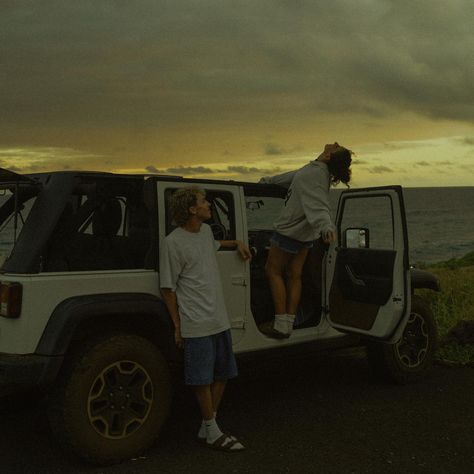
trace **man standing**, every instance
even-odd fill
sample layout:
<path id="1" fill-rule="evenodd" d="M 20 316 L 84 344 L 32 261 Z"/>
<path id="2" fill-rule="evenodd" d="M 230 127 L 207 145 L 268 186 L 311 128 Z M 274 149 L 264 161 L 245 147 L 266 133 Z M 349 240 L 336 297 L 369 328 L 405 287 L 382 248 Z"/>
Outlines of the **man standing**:
<path id="1" fill-rule="evenodd" d="M 202 423 L 197 438 L 211 448 L 229 451 L 240 451 L 245 448 L 236 438 L 222 432 L 216 422 L 216 414 L 225 389 L 226 381 L 237 376 L 237 367 L 233 351 L 229 320 L 227 315 L 215 252 L 220 247 L 236 247 L 244 260 L 251 260 L 251 254 L 241 241 L 215 241 L 210 227 L 203 222 L 211 218 L 210 204 L 206 199 L 204 190 L 197 188 L 181 188 L 174 193 L 171 200 L 171 209 L 173 217 L 178 227 L 165 238 L 160 250 L 160 285 L 163 297 L 175 326 L 175 339 L 177 346 L 184 349 L 185 383 L 194 387 L 202 417 Z"/>

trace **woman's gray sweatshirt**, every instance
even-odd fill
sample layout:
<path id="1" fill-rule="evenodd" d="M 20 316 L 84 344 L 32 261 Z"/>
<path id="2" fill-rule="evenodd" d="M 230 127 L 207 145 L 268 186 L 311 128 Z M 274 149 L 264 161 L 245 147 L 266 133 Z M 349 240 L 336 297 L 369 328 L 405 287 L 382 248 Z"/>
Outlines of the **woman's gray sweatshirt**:
<path id="1" fill-rule="evenodd" d="M 271 177 L 263 177 L 260 182 L 269 183 L 279 185 L 288 189 L 284 207 L 274 224 L 275 230 L 281 234 L 302 241 L 312 241 L 317 239 L 323 234 L 330 230 L 334 231 L 335 227 L 331 221 L 329 199 L 330 175 L 327 165 L 323 161 L 313 160 L 299 170 L 285 173 Z"/>

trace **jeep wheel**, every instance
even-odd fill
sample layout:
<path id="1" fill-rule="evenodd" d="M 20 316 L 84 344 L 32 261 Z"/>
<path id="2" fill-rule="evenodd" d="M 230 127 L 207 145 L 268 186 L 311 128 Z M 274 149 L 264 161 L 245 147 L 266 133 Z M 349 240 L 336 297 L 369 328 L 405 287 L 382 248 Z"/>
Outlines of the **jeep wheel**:
<path id="1" fill-rule="evenodd" d="M 138 336 L 121 334 L 109 336 L 84 347 L 74 355 L 57 389 L 51 398 L 49 414 L 51 425 L 53 430 L 66 449 L 87 460 L 99 464 L 112 464 L 135 456 L 150 446 L 157 436 L 164 422 L 169 409 L 171 394 L 171 387 L 167 364 L 161 354 L 153 344 L 146 339 Z"/>
<path id="2" fill-rule="evenodd" d="M 372 342 L 367 345 L 368 358 L 372 371 L 377 378 L 387 379 L 394 382 L 403 384 L 413 382 L 423 377 L 428 373 L 432 366 L 437 340 L 437 330 L 432 311 L 420 297 L 413 296 L 411 312 L 402 336 L 399 342 L 392 345 Z"/>

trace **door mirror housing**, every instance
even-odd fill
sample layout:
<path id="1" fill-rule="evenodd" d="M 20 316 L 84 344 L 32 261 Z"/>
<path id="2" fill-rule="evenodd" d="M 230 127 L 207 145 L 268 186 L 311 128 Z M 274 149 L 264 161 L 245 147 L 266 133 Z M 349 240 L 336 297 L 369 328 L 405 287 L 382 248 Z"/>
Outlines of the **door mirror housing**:
<path id="1" fill-rule="evenodd" d="M 346 248 L 369 248 L 370 243 L 369 232 L 369 228 L 348 228 L 344 230 L 343 239 L 343 246 Z"/>

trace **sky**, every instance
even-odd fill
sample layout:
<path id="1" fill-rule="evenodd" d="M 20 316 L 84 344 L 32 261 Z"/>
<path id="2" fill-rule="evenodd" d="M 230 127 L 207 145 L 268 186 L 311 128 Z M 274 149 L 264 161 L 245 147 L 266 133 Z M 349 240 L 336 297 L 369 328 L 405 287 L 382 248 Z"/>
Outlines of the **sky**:
<path id="1" fill-rule="evenodd" d="M 161 173 L 185 176 L 256 181 L 262 176 L 298 168 L 317 156 L 325 144 L 336 141 L 354 151 L 353 187 L 399 184 L 406 186 L 474 186 L 474 2 L 470 0 L 175 0 L 33 0 L 1 0 L 0 5 L 0 166 L 20 173 L 56 170 L 97 170 L 127 173 Z"/>

